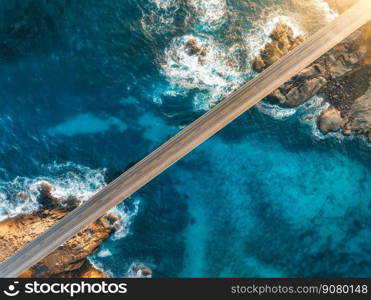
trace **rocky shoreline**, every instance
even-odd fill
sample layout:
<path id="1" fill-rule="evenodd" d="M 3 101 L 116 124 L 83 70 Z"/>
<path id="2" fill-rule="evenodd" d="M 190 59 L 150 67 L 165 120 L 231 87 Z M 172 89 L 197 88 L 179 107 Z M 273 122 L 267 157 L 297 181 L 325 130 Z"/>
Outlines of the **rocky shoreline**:
<path id="1" fill-rule="evenodd" d="M 364 135 L 371 143 L 371 69 L 370 58 L 371 48 L 370 37 L 371 23 L 368 23 L 298 74 L 275 91 L 269 95 L 268 100 L 285 107 L 298 107 L 316 95 L 321 95 L 329 105 L 327 109 L 321 112 L 317 119 L 318 128 L 324 133 L 340 131 L 345 135 Z M 303 36 L 295 37 L 291 28 L 285 24 L 279 22 L 271 34 L 271 40 L 261 52 L 260 56 L 256 57 L 253 63 L 253 69 L 257 72 L 261 72 L 305 40 Z"/>
<path id="2" fill-rule="evenodd" d="M 99 247 L 115 230 L 119 222 L 119 218 L 112 214 L 108 214 L 100 218 L 49 255 L 37 264 L 20 276 L 26 278 L 43 278 L 47 277 L 70 278 L 103 278 L 108 276 L 103 272 L 93 267 L 87 259 L 87 257 L 97 251 Z M 40 195 L 38 200 L 41 206 L 38 210 L 28 214 L 21 214 L 7 219 L 0 222 L 0 263 L 13 254 L 20 248 L 29 242 L 54 224 L 79 205 L 79 200 L 72 197 L 66 201 L 62 201 L 52 195 L 53 187 L 49 184 L 45 182 L 39 184 Z M 27 197 L 27 193 L 22 193 L 19 197 Z"/>

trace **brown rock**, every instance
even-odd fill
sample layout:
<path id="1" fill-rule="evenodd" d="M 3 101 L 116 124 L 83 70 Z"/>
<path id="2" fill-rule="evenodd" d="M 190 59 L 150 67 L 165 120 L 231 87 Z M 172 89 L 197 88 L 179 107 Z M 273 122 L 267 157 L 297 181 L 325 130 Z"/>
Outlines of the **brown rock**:
<path id="1" fill-rule="evenodd" d="M 140 270 L 143 277 L 150 277 L 152 275 L 152 271 L 150 269 L 146 268 L 143 268 Z"/>
<path id="2" fill-rule="evenodd" d="M 115 225 L 119 218 L 111 214 L 109 214 L 100 218 L 57 249 L 21 276 L 30 277 L 49 277 L 58 276 L 67 272 L 75 272 L 72 274 L 83 274 L 81 268 L 87 264 L 86 257 L 90 255 L 96 251 L 101 243 L 115 230 Z M 40 196 L 43 201 L 44 207 L 30 214 L 21 214 L 15 217 L 9 218 L 0 222 L 0 263 L 16 252 L 20 248 L 45 231 L 68 213 L 75 207 L 56 207 L 61 202 L 54 197 L 51 192 L 53 188 L 50 184 L 44 183 L 40 185 Z M 84 271 L 91 270 L 89 274 L 98 274 L 93 272 L 91 267 Z M 53 205 L 55 208 L 48 208 Z"/>
<path id="3" fill-rule="evenodd" d="M 362 96 L 355 100 L 353 104 L 350 109 L 347 122 L 345 126 L 345 130 L 349 133 L 365 135 L 371 143 L 371 86 L 366 93 Z"/>
<path id="4" fill-rule="evenodd" d="M 331 8 L 340 13 L 342 13 L 346 10 L 348 9 L 355 4 L 358 0 L 327 0 L 327 1 Z"/>
<path id="5" fill-rule="evenodd" d="M 344 123 L 344 121 L 341 115 L 340 111 L 333 107 L 331 107 L 327 109 L 323 111 L 322 111 L 318 119 L 318 123 L 319 127 L 323 134 L 326 134 L 330 132 L 335 132 L 339 130 L 340 130 Z"/>
<path id="6" fill-rule="evenodd" d="M 258 56 L 258 58 L 257 56 L 253 62 L 253 69 L 257 72 L 262 72 L 266 67 L 264 60 L 260 57 L 262 56 Z"/>
<path id="7" fill-rule="evenodd" d="M 205 47 L 199 46 L 196 39 L 191 39 L 186 42 L 185 46 L 186 52 L 187 50 L 188 55 L 193 56 L 198 55 L 202 57 L 206 56 L 208 52 L 208 49 Z"/>
<path id="8" fill-rule="evenodd" d="M 270 36 L 273 42 L 267 43 L 265 47 L 261 52 L 260 56 L 256 57 L 253 62 L 252 67 L 256 72 L 260 72 L 274 63 L 293 49 L 301 43 L 305 39 L 301 36 L 295 37 L 291 28 L 287 25 L 281 22 L 279 22 L 273 31 Z"/>

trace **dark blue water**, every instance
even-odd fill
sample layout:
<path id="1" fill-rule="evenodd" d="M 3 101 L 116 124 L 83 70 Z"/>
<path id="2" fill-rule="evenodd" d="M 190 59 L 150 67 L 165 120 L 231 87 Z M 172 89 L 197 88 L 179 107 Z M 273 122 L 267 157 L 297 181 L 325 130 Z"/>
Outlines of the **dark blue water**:
<path id="1" fill-rule="evenodd" d="M 251 70 L 251 60 L 268 39 L 269 32 L 280 19 L 290 24 L 297 33 L 310 34 L 335 17 L 322 1 L 236 1 L 211 0 L 205 1 L 147 0 L 15 1 L 1 2 L 0 51 L 0 213 L 1 218 L 37 208 L 37 184 L 45 179 L 56 187 L 54 193 L 62 198 L 71 195 L 87 198 L 215 104 L 225 95 L 255 75 Z M 371 276 L 370 165 L 371 151 L 366 142 L 358 138 L 344 138 L 339 135 L 324 137 L 316 130 L 315 122 L 303 121 L 305 114 L 318 112 L 324 105 L 320 97 L 316 97 L 298 110 L 283 109 L 264 102 L 244 115 L 116 208 L 115 212 L 123 218 L 122 229 L 103 244 L 100 251 L 91 258 L 94 263 L 114 276 L 131 276 L 133 266 L 144 264 L 152 269 L 155 277 L 181 276 L 185 277 L 348 276 Z M 191 39 L 209 50 L 203 59 L 187 54 L 185 43 Z M 18 199 L 17 194 L 22 191 L 29 192 L 29 199 Z"/>

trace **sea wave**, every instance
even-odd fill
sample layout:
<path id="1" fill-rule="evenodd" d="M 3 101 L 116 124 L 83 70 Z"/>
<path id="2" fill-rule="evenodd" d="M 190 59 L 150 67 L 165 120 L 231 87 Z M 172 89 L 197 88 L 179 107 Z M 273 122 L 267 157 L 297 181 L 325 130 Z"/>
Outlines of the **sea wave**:
<path id="1" fill-rule="evenodd" d="M 297 108 L 286 108 L 279 105 L 268 103 L 270 102 L 264 101 L 260 101 L 256 106 L 257 109 L 262 113 L 270 116 L 274 118 L 275 119 L 283 120 L 288 118 L 292 116 L 297 112 Z"/>
<path id="2" fill-rule="evenodd" d="M 155 5 L 155 9 L 148 8 L 147 10 L 143 15 L 140 21 L 144 34 L 153 39 L 157 38 L 153 35 L 163 34 L 175 30 L 174 25 L 173 26 L 176 15 L 176 12 L 179 8 L 179 4 L 177 0 L 150 0 L 149 2 Z"/>
<path id="3" fill-rule="evenodd" d="M 107 257 L 112 256 L 112 254 L 110 250 L 108 249 L 101 249 L 97 254 L 97 256 L 103 258 Z"/>
<path id="4" fill-rule="evenodd" d="M 227 5 L 225 0 L 205 0 L 201 1 L 197 0 L 190 0 L 189 3 L 196 11 L 198 21 L 204 30 L 213 30 L 217 29 L 220 25 L 224 23 L 226 14 L 227 16 Z"/>
<path id="5" fill-rule="evenodd" d="M 305 31 L 297 20 L 290 16 L 279 14 L 282 12 L 278 11 L 279 12 L 272 12 L 268 15 L 260 18 L 255 21 L 254 27 L 244 33 L 245 46 L 248 52 L 251 62 L 259 55 L 261 51 L 267 43 L 271 42 L 270 36 L 277 24 L 281 22 L 286 24 L 290 26 L 293 31 L 295 37 L 301 35 L 306 35 Z"/>
<path id="6" fill-rule="evenodd" d="M 82 203 L 90 198 L 106 185 L 105 178 L 105 169 L 94 169 L 70 162 L 61 164 L 55 163 L 43 166 L 42 171 L 45 175 L 39 176 L 34 178 L 18 177 L 11 181 L 0 181 L 0 221 L 9 217 L 15 216 L 21 213 L 30 213 L 39 208 L 38 198 L 40 194 L 39 190 L 41 183 L 48 183 L 53 186 L 52 195 L 62 201 L 67 200 L 71 197 L 77 198 Z M 113 208 L 110 212 L 120 217 L 120 221 L 117 225 L 116 231 L 111 238 L 115 240 L 125 237 L 129 231 L 130 226 L 139 209 L 140 198 L 136 197 L 127 204 L 123 202 Z"/>
<path id="7" fill-rule="evenodd" d="M 198 90 L 199 92 L 194 99 L 193 104 L 195 110 L 207 110 L 223 97 L 234 90 L 243 83 L 242 78 L 242 74 L 229 64 L 229 53 L 210 36 L 198 36 L 190 34 L 174 39 L 165 51 L 164 58 L 165 62 L 161 65 L 163 73 L 171 85 L 165 92 L 165 94 L 172 95 L 185 95 L 191 90 Z M 191 55 L 187 50 L 187 42 L 191 40 L 195 41 L 199 47 L 205 48 L 207 52 L 204 56 L 196 55 Z"/>
<path id="8" fill-rule="evenodd" d="M 337 137 L 339 141 L 343 140 L 344 136 L 338 132 L 334 133 L 329 133 L 324 135 L 319 128 L 317 123 L 318 117 L 323 110 L 327 109 L 331 105 L 327 102 L 326 102 L 322 96 L 316 95 L 309 100 L 303 104 L 298 108 L 302 117 L 301 119 L 303 123 L 308 124 L 310 127 L 313 138 L 317 140 L 321 140 L 333 137 Z"/>
<path id="9" fill-rule="evenodd" d="M 316 15 L 321 14 L 320 19 L 325 23 L 333 19 L 336 15 L 323 0 L 313 0 L 303 3 L 299 1 L 291 0 L 290 5 L 275 6 L 264 9 L 255 3 L 255 7 L 260 7 L 261 14 L 252 20 L 248 12 L 235 14 L 233 23 L 226 17 L 232 8 L 225 0 L 191 1 L 186 2 L 195 12 L 196 17 L 191 19 L 191 29 L 189 33 L 183 36 L 177 36 L 173 38 L 158 59 L 160 63 L 161 71 L 170 85 L 162 91 L 162 95 L 171 97 L 192 95 L 192 102 L 195 111 L 202 110 L 208 110 L 223 98 L 243 84 L 253 74 L 251 65 L 253 60 L 271 39 L 270 35 L 278 22 L 284 22 L 292 28 L 295 36 L 306 35 L 317 29 L 315 24 L 309 23 Z M 182 4 L 178 1 L 166 1 L 154 0 L 162 16 Z M 202 57 L 195 55 L 191 55 L 187 52 L 186 43 L 190 40 L 195 40 L 198 46 L 206 48 L 208 52 Z M 280 119 L 293 114 L 292 110 L 280 110 L 275 106 L 271 114 L 280 115 Z M 228 24 L 238 28 L 231 33 L 227 28 L 225 32 L 218 29 L 220 24 Z M 153 97 L 156 104 L 162 104 L 161 97 L 157 94 Z M 233 6 L 233 11 L 240 9 Z M 264 110 L 268 113 L 268 107 Z"/>
<path id="10" fill-rule="evenodd" d="M 11 181 L 0 181 L 0 220 L 22 213 L 30 213 L 39 207 L 38 199 L 39 193 L 39 187 L 42 182 L 50 183 L 53 187 L 52 194 L 63 201 L 73 196 L 77 198 L 82 202 L 87 200 L 99 190 L 105 186 L 105 181 L 104 176 L 105 170 L 96 169 L 96 170 L 77 164 L 70 162 L 60 164 L 54 163 L 43 166 L 41 171 L 44 175 L 33 178 L 22 177 L 20 176 Z"/>
<path id="11" fill-rule="evenodd" d="M 119 204 L 114 208 L 110 211 L 112 213 L 120 218 L 120 221 L 119 226 L 115 232 L 111 237 L 112 240 L 117 240 L 125 237 L 129 232 L 130 227 L 133 221 L 139 210 L 139 207 L 141 202 L 141 198 L 137 196 L 131 200 L 132 200 L 129 206 L 126 201 Z"/>
<path id="12" fill-rule="evenodd" d="M 323 15 L 326 21 L 331 21 L 335 19 L 338 15 L 339 14 L 332 10 L 327 1 L 323 0 L 312 0 L 313 4 L 322 12 L 323 12 Z"/>

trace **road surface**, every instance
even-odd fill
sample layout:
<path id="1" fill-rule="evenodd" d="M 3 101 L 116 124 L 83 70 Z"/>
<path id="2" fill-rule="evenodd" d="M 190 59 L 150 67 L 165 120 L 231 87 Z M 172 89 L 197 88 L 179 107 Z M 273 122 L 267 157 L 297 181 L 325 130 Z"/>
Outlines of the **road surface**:
<path id="1" fill-rule="evenodd" d="M 35 264 L 120 202 L 131 195 L 155 177 L 246 111 L 337 44 L 371 19 L 371 0 L 360 0 L 357 4 L 319 31 L 290 53 L 233 93 L 212 109 L 191 124 L 104 188 L 90 199 L 58 222 L 44 233 L 19 250 L 15 254 L 0 265 L 0 277 L 16 277 Z"/>

